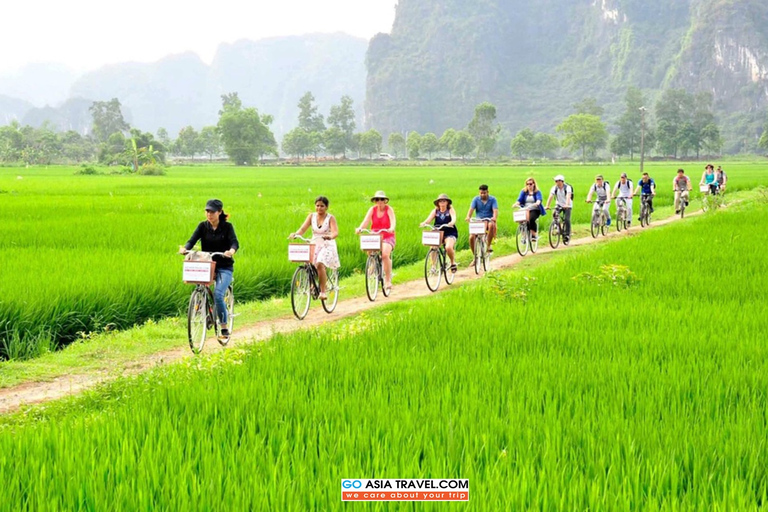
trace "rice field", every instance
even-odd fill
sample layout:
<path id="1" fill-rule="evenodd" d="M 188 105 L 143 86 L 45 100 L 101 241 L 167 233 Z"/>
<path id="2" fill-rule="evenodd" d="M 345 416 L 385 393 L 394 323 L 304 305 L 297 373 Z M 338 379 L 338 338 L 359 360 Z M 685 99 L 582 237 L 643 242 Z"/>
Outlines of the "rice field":
<path id="1" fill-rule="evenodd" d="M 205 201 L 213 196 L 222 199 L 240 238 L 242 249 L 236 259 L 236 295 L 241 302 L 262 299 L 287 291 L 293 267 L 286 259 L 286 235 L 298 228 L 319 194 L 328 196 L 342 232 L 339 244 L 343 275 L 348 275 L 364 265 L 354 232 L 370 204 L 368 200 L 375 190 L 385 189 L 398 216 L 398 239 L 395 266 L 413 262 L 422 256 L 418 223 L 426 217 L 437 194 L 445 192 L 452 196 L 459 215 L 464 216 L 480 182 L 489 184 L 502 209 L 501 235 L 511 234 L 514 228 L 509 210 L 527 175 L 536 176 L 546 193 L 555 174 L 564 173 L 580 198 L 584 198 L 596 172 L 603 172 L 612 183 L 625 170 L 637 181 L 635 165 L 617 166 L 528 167 L 412 167 L 234 168 L 200 167 L 172 168 L 167 176 L 73 175 L 75 168 L 0 168 L 0 214 L 8 220 L 0 245 L 7 262 L 6 278 L 0 281 L 0 358 L 26 358 L 98 331 L 125 328 L 145 321 L 179 313 L 186 303 L 190 289 L 180 283 L 180 258 L 175 252 L 202 219 Z M 727 165 L 732 190 L 750 188 L 767 180 L 768 170 L 757 164 Z M 660 186 L 659 207 L 671 204 L 671 192 L 661 185 L 671 180 L 678 163 L 648 166 Z M 584 205 L 574 212 L 574 223 L 587 223 L 590 208 Z M 466 248 L 466 228 L 458 246 Z M 696 182 L 699 172 L 689 173 Z"/>
<path id="2" fill-rule="evenodd" d="M 766 440 L 768 401 L 768 318 L 764 313 L 768 289 L 767 273 L 749 271 L 763 266 L 768 243 L 745 219 L 768 214 L 768 204 L 755 202 L 606 244 L 561 252 L 532 270 L 501 273 L 428 299 L 396 305 L 325 328 L 276 338 L 267 344 L 170 367 L 117 383 L 79 399 L 0 420 L 0 479 L 5 485 L 0 510 L 216 510 L 346 510 L 338 495 L 341 478 L 469 478 L 471 510 L 757 510 L 768 499 L 768 444 Z M 367 510 L 439 510 L 445 505 L 372 503 Z"/>

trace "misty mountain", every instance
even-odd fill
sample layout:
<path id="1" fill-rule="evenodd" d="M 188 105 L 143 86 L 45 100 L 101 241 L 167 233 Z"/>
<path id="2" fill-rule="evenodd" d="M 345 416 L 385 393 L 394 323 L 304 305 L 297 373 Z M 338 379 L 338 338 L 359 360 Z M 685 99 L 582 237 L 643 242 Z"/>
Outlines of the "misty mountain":
<path id="1" fill-rule="evenodd" d="M 237 91 L 244 105 L 257 107 L 261 113 L 271 114 L 276 118 L 272 129 L 278 137 L 297 125 L 297 101 L 308 90 L 314 94 L 321 111 L 326 113 L 345 93 L 353 97 L 361 126 L 365 89 L 365 55 L 368 41 L 343 34 L 315 34 L 221 44 L 210 67 L 192 53 L 170 56 L 151 64 L 127 63 L 108 66 L 84 75 L 71 87 L 71 95 L 96 100 L 108 100 L 116 96 L 120 101 L 126 118 L 132 126 L 152 132 L 163 126 L 173 136 L 184 126 L 191 125 L 198 128 L 216 123 L 221 105 L 220 95 Z"/>
<path id="2" fill-rule="evenodd" d="M 28 111 L 32 109 L 33 105 L 21 99 L 9 97 L 4 95 L 0 95 L 0 125 L 6 125 L 15 120 L 20 121 Z"/>
<path id="3" fill-rule="evenodd" d="M 533 3 L 522 0 L 400 0 L 391 34 L 379 34 L 370 42 L 367 59 L 366 123 L 384 132 L 410 130 L 442 132 L 445 128 L 466 126 L 476 105 L 487 100 L 497 105 L 500 122 L 513 132 L 527 126 L 539 130 L 550 130 L 570 112 L 573 104 L 591 95 L 605 106 L 608 120 L 621 114 L 626 86 L 640 87 L 648 94 L 650 107 L 662 88 L 679 87 L 693 92 L 712 91 L 725 134 L 737 146 L 736 131 L 750 138 L 763 122 L 768 101 L 768 3 L 759 0 L 542 0 Z"/>
<path id="4" fill-rule="evenodd" d="M 40 108 L 32 108 L 27 111 L 21 120 L 22 125 L 28 125 L 39 128 L 47 123 L 48 127 L 55 131 L 64 132 L 72 130 L 84 135 L 90 132 L 93 120 L 89 109 L 94 101 L 82 98 L 71 98 L 56 108 L 48 106 Z"/>
<path id="5" fill-rule="evenodd" d="M 0 94 L 26 101 L 34 106 L 41 107 L 48 105 L 57 105 L 69 98 L 70 88 L 77 78 L 79 74 L 75 71 L 63 65 L 49 63 L 45 64 L 37 63 L 27 65 L 14 72 L 0 74 Z"/>

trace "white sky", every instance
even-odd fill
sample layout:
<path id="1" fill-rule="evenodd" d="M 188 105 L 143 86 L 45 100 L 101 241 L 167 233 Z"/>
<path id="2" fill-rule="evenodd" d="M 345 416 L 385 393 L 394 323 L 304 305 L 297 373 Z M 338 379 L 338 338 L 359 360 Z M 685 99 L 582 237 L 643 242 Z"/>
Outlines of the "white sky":
<path id="1" fill-rule="evenodd" d="M 123 2 L 113 2 L 106 0 L 2 0 L 0 11 L 0 72 L 9 72 L 29 63 L 61 63 L 80 71 L 92 69 L 108 63 L 131 61 L 151 62 L 169 54 L 193 51 L 210 63 L 219 43 L 247 39 L 255 40 L 275 36 L 322 32 L 344 32 L 367 39 L 379 32 L 390 32 L 394 17 L 396 0 L 159 0 L 134 0 Z"/>

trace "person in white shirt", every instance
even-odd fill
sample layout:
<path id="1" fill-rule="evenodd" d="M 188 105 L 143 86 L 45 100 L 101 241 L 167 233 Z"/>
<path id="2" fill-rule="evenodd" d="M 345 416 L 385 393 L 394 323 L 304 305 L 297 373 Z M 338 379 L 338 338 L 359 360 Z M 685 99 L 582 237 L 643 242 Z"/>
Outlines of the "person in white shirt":
<path id="1" fill-rule="evenodd" d="M 631 222 L 633 209 L 633 182 L 628 178 L 626 173 L 622 173 L 619 181 L 614 186 L 612 197 L 614 199 L 618 197 L 625 201 L 628 214 L 627 219 L 627 227 L 631 226 Z M 618 202 L 617 207 L 618 209 Z"/>
<path id="2" fill-rule="evenodd" d="M 548 210 L 554 197 L 556 205 L 562 209 L 565 228 L 563 235 L 565 242 L 569 241 L 571 233 L 571 217 L 573 202 L 573 190 L 572 186 L 566 183 L 563 175 L 559 175 L 554 178 L 555 184 L 551 189 L 546 206 Z"/>
<path id="3" fill-rule="evenodd" d="M 596 194 L 596 200 L 595 205 L 593 208 L 593 212 L 597 211 L 600 207 L 600 202 L 603 202 L 602 207 L 607 219 L 606 225 L 610 226 L 611 222 L 610 212 L 611 192 L 609 182 L 605 181 L 603 175 L 596 175 L 595 182 L 590 189 L 586 201 L 587 203 L 591 203 L 593 194 Z"/>

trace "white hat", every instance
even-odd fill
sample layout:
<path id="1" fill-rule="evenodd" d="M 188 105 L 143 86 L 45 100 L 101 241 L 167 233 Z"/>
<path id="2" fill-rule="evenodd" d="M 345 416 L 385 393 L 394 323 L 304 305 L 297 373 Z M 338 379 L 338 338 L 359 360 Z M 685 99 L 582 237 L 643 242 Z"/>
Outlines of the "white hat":
<path id="1" fill-rule="evenodd" d="M 554 179 L 554 181 L 561 181 L 565 182 L 565 179 L 563 175 L 557 175 Z"/>

